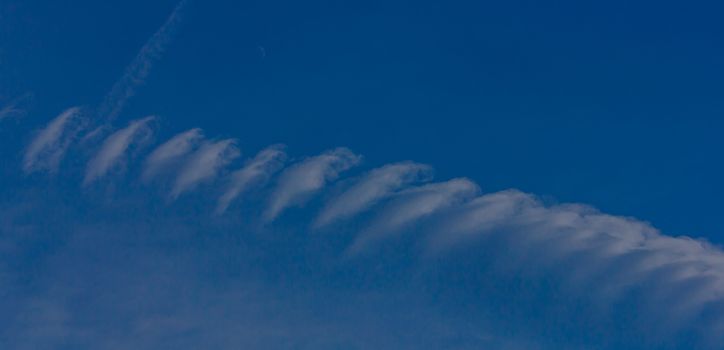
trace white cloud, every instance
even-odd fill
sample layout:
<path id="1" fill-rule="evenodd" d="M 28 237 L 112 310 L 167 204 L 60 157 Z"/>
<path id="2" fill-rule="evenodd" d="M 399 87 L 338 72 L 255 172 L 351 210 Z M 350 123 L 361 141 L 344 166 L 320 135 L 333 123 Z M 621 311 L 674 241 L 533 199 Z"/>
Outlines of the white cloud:
<path id="1" fill-rule="evenodd" d="M 261 185 L 267 182 L 272 175 L 281 169 L 286 158 L 286 154 L 283 145 L 273 145 L 261 151 L 242 168 L 232 173 L 225 191 L 218 201 L 216 212 L 220 214 L 226 211 L 231 202 L 237 198 L 242 193 L 255 186 Z"/>
<path id="2" fill-rule="evenodd" d="M 272 221 L 285 209 L 290 206 L 302 204 L 310 196 L 323 188 L 328 182 L 336 179 L 340 173 L 358 164 L 361 158 L 346 148 L 338 148 L 305 160 L 294 165 L 282 173 L 276 188 L 272 194 L 269 204 L 264 216 L 267 221 Z"/>
<path id="3" fill-rule="evenodd" d="M 606 214 L 584 205 L 568 204 L 547 206 L 532 195 L 510 190 L 481 196 L 452 211 L 433 228 L 428 243 L 431 254 L 449 253 L 457 247 L 469 246 L 477 241 L 484 242 L 493 239 L 505 242 L 506 259 L 517 261 L 523 266 L 562 272 L 570 288 L 583 294 L 608 309 L 633 289 L 647 287 L 646 299 L 639 305 L 647 314 L 646 320 L 655 320 L 670 329 L 676 329 L 696 320 L 709 309 L 717 305 L 724 305 L 724 251 L 705 242 L 684 237 L 665 236 L 645 222 Z M 707 334 L 717 334 L 716 327 L 724 327 L 724 314 L 706 323 Z"/>
<path id="4" fill-rule="evenodd" d="M 108 173 L 113 167 L 121 162 L 126 151 L 134 143 L 142 143 L 150 138 L 152 132 L 148 124 L 154 117 L 147 117 L 142 119 L 131 122 L 127 127 L 112 134 L 104 140 L 100 150 L 96 154 L 88 163 L 83 184 L 87 185 Z"/>
<path id="5" fill-rule="evenodd" d="M 196 148 L 203 138 L 203 134 L 200 128 L 195 128 L 178 134 L 166 142 L 157 147 L 146 159 L 142 179 L 147 182 L 169 167 L 180 163 L 183 158 Z"/>
<path id="6" fill-rule="evenodd" d="M 336 221 L 346 219 L 366 210 L 380 200 L 389 196 L 404 187 L 414 182 L 427 181 L 432 178 L 432 170 L 431 166 L 410 162 L 403 162 L 387 165 L 370 171 L 348 189 L 328 202 L 316 220 L 315 226 L 320 227 L 330 224 Z"/>
<path id="7" fill-rule="evenodd" d="M 176 179 L 170 196 L 174 199 L 183 193 L 193 189 L 199 184 L 203 182 L 213 180 L 223 168 L 240 155 L 239 149 L 235 146 L 236 141 L 232 139 L 227 139 L 219 141 L 204 143 L 197 151 L 193 153 L 180 171 Z"/>
<path id="8" fill-rule="evenodd" d="M 417 221 L 464 201 L 476 195 L 479 191 L 479 187 L 470 180 L 463 178 L 458 178 L 443 182 L 425 185 L 403 191 L 394 198 L 389 204 L 385 205 L 378 216 L 372 220 L 371 224 L 359 235 L 351 247 L 349 252 L 356 253 L 363 249 L 372 242 L 404 230 Z"/>
<path id="9" fill-rule="evenodd" d="M 85 120 L 81 116 L 81 109 L 78 107 L 73 107 L 68 109 L 55 118 L 44 128 L 37 133 L 27 148 L 24 155 L 23 162 L 23 169 L 25 173 L 31 173 L 37 171 L 43 171 L 55 172 L 64 157 L 67 150 L 77 134 L 82 128 Z"/>

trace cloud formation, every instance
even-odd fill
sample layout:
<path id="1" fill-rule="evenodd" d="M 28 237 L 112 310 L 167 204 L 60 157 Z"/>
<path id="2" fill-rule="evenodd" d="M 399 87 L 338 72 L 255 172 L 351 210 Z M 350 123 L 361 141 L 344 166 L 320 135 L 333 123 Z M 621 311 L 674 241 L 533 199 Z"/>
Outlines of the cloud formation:
<path id="1" fill-rule="evenodd" d="M 291 285 L 299 279 L 317 288 L 330 287 L 318 281 L 341 277 L 328 275 L 329 263 L 345 253 L 347 258 L 330 269 L 355 280 L 349 286 L 371 277 L 384 294 L 387 281 L 417 282 L 411 291 L 433 290 L 434 306 L 445 297 L 478 311 L 497 307 L 522 313 L 511 326 L 523 324 L 522 319 L 540 321 L 541 336 L 553 339 L 558 329 L 567 329 L 546 348 L 559 348 L 560 338 L 579 349 L 571 334 L 580 334 L 581 343 L 602 348 L 670 349 L 687 348 L 719 349 L 724 331 L 724 251 L 701 240 L 663 235 L 647 223 L 635 219 L 609 215 L 580 204 L 546 204 L 533 195 L 514 190 L 481 195 L 478 185 L 465 178 L 408 187 L 432 179 L 430 166 L 403 161 L 376 168 L 351 181 L 310 217 L 289 218 L 301 228 L 309 227 L 309 220 L 318 227 L 349 221 L 354 237 L 314 236 L 295 238 L 293 244 L 270 240 L 263 245 L 246 247 L 255 254 L 248 266 L 264 261 L 271 276 L 278 276 L 280 270 L 296 271 L 288 281 Z M 204 141 L 200 128 L 180 133 L 155 149 L 145 160 L 141 175 L 145 181 L 163 172 L 178 169 L 177 177 L 170 177 L 172 199 L 224 174 L 223 169 L 240 155 L 234 140 Z M 361 157 L 344 148 L 338 148 L 297 162 L 282 172 L 269 196 L 263 199 L 266 211 L 257 223 L 266 223 L 266 229 L 275 229 L 271 222 L 289 207 L 301 205 L 339 177 L 342 172 L 358 164 Z M 23 169 L 26 173 L 41 169 L 54 171 L 83 123 L 79 107 L 64 111 L 36 135 L 25 153 Z M 222 195 L 215 204 L 217 213 L 222 213 L 242 194 L 265 183 L 282 168 L 287 154 L 280 144 L 265 149 L 219 182 Z M 87 165 L 84 185 L 96 181 L 123 162 L 130 147 L 141 144 L 151 136 L 149 117 L 132 123 L 106 138 Z M 67 315 L 69 308 L 38 310 L 39 322 L 66 324 L 52 318 Z M 46 340 L 51 344 L 79 330 L 72 324 Z M 608 339 L 596 339 L 592 330 L 613 323 L 621 328 L 606 328 Z M 301 242 L 315 248 L 309 251 L 296 251 L 283 244 L 295 245 Z M 421 259 L 408 269 L 399 262 L 419 254 Z M 25 306 L 32 312 L 46 304 L 30 300 Z M 264 260 L 255 249 L 271 249 L 269 260 Z M 477 321 L 470 311 L 461 314 L 465 322 Z M 179 218 L 173 209 L 167 207 L 170 223 Z M 423 274 L 439 268 L 444 272 L 432 278 Z M 366 267 L 365 257 L 371 257 L 378 263 Z M 33 333 L 33 326 L 25 330 L 41 339 L 45 335 Z M 202 217 L 198 229 L 207 228 Z M 333 282 L 348 285 L 344 279 Z M 259 228 L 251 225 L 244 232 Z M 447 270 L 437 264 L 453 266 Z M 326 240 L 315 245 L 314 240 Z"/>
<path id="2" fill-rule="evenodd" d="M 82 129 L 86 121 L 82 116 L 81 108 L 77 107 L 73 107 L 68 109 L 55 118 L 44 128 L 37 133 L 25 151 L 23 159 L 23 171 L 27 174 L 38 171 L 56 172 L 68 148 L 77 135 Z"/>
<path id="3" fill-rule="evenodd" d="M 148 125 L 154 117 L 147 117 L 142 119 L 133 121 L 125 128 L 118 131 L 107 137 L 102 144 L 100 149 L 90 161 L 88 162 L 83 182 L 84 186 L 89 184 L 108 173 L 113 167 L 122 162 L 124 154 L 133 143 L 142 143 L 151 137 L 152 131 Z"/>
<path id="4" fill-rule="evenodd" d="M 337 148 L 314 157 L 309 158 L 290 167 L 281 174 L 277 186 L 271 196 L 264 218 L 268 221 L 272 221 L 287 207 L 304 203 L 307 198 L 323 188 L 328 182 L 336 179 L 340 173 L 358 164 L 362 158 L 346 148 Z"/>
<path id="5" fill-rule="evenodd" d="M 203 134 L 200 128 L 194 128 L 176 135 L 156 148 L 146 159 L 142 176 L 143 181 L 149 181 L 163 171 L 172 166 L 179 164 L 185 156 L 186 156 L 197 147 L 203 138 Z"/>
<path id="6" fill-rule="evenodd" d="M 216 211 L 217 215 L 225 212 L 229 206 L 239 195 L 255 186 L 259 186 L 267 182 L 273 174 L 281 169 L 286 159 L 285 146 L 281 145 L 273 145 L 261 151 L 252 159 L 247 162 L 244 167 L 235 171 L 230 175 L 226 189 L 218 201 Z"/>
<path id="7" fill-rule="evenodd" d="M 322 227 L 337 221 L 349 218 L 369 208 L 379 201 L 391 195 L 395 192 L 415 182 L 426 181 L 432 179 L 432 170 L 431 166 L 410 162 L 402 162 L 386 165 L 370 171 L 349 188 L 329 201 L 319 215 L 315 223 L 315 227 Z"/>
<path id="8" fill-rule="evenodd" d="M 176 199 L 183 193 L 193 189 L 202 182 L 209 181 L 216 177 L 223 168 L 240 155 L 240 152 L 236 146 L 236 141 L 232 139 L 226 139 L 214 142 L 206 142 L 195 152 L 190 157 L 186 162 L 180 171 L 174 183 L 171 193 L 171 198 Z"/>

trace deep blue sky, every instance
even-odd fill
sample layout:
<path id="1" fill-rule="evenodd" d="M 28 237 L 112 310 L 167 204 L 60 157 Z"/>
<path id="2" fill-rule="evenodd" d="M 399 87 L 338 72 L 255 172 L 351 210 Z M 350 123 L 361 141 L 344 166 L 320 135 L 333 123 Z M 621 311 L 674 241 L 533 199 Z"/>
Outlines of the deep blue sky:
<path id="1" fill-rule="evenodd" d="M 702 236 L 724 243 L 724 223 L 720 220 L 724 170 L 721 161 L 724 97 L 724 31 L 719 15 L 724 9 L 718 2 L 638 1 L 580 2 L 488 1 L 211 1 L 193 3 L 177 36 L 121 118 L 131 119 L 153 112 L 180 131 L 183 127 L 202 126 L 210 133 L 240 137 L 243 146 L 254 148 L 274 142 L 286 142 L 295 152 L 308 153 L 343 144 L 367 156 L 374 163 L 410 158 L 435 165 L 441 177 L 468 175 L 489 190 L 514 187 L 568 201 L 586 202 L 609 212 L 648 220 L 669 233 Z M 73 104 L 96 105 L 173 7 L 176 1 L 6 1 L 2 2 L 2 98 L 29 91 L 35 93 L 32 120 L 45 120 Z"/>
<path id="2" fill-rule="evenodd" d="M 0 110 L 16 101 L 21 112 L 0 122 L 0 315 L 0 347 L 66 349 L 200 347 L 231 348 L 411 348 L 580 349 L 688 349 L 717 337 L 724 322 L 724 254 L 699 241 L 661 236 L 636 219 L 649 222 L 669 236 L 687 235 L 724 245 L 724 223 L 721 218 L 724 170 L 720 157 L 724 144 L 724 29 L 719 2 L 629 1 L 282 1 L 190 0 L 162 55 L 141 60 L 154 65 L 120 115 L 98 138 L 81 141 L 65 128 L 50 145 L 71 144 L 57 172 L 29 171 L 20 164 L 43 126 L 71 106 L 97 107 L 115 84 L 143 74 L 123 74 L 141 48 L 172 13 L 178 1 L 0 0 Z M 193 127 L 202 127 L 208 140 L 237 137 L 244 156 L 221 168 L 202 161 L 211 144 L 203 143 L 175 163 L 158 163 L 167 173 L 150 182 L 140 181 L 150 151 L 173 135 Z M 270 181 L 236 199 L 224 216 L 211 214 L 230 173 L 264 147 L 285 142 L 290 159 L 279 173 L 269 172 Z M 150 115 L 159 116 L 149 126 L 156 134 L 147 144 L 131 137 L 109 169 L 90 184 L 83 182 L 107 147 L 129 122 Z M 411 182 L 389 187 L 366 170 L 407 159 L 434 166 L 436 184 Z M 331 167 L 313 156 L 342 145 L 363 156 L 362 163 L 307 194 L 304 188 Z M 353 208 L 354 218 L 322 228 L 309 226 L 329 202 L 344 208 L 377 189 L 382 194 L 368 212 Z M 210 170 L 210 180 L 174 199 L 168 192 L 174 182 L 196 170 Z M 376 238 L 385 237 L 360 258 L 349 251 L 356 238 Z M 356 155 L 339 149 L 324 155 L 352 167 Z M 420 251 L 463 242 L 452 254 Z M 283 207 L 277 218 L 264 218 L 279 197 Z M 610 216 L 560 202 L 588 203 Z M 487 194 L 478 198 L 474 184 L 456 177 L 469 177 Z M 414 216 L 446 200 L 453 204 Z M 513 188 L 542 197 L 512 191 L 489 193 Z M 345 197 L 361 184 L 364 191 Z M 71 116 L 103 118 L 92 113 Z"/>

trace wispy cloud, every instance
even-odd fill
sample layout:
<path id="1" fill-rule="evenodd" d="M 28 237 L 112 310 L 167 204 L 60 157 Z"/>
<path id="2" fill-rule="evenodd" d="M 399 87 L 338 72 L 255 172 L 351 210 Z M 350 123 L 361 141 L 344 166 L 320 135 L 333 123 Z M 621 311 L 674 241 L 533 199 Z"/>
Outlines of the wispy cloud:
<path id="1" fill-rule="evenodd" d="M 178 134 L 156 148 L 146 159 L 142 176 L 143 181 L 150 180 L 169 167 L 180 164 L 183 158 L 193 151 L 199 144 L 203 138 L 202 129 L 195 128 Z"/>
<path id="2" fill-rule="evenodd" d="M 312 157 L 290 167 L 281 174 L 276 188 L 272 194 L 270 201 L 264 216 L 267 221 L 272 221 L 285 209 L 290 206 L 302 204 L 307 198 L 321 189 L 330 181 L 335 180 L 340 173 L 358 164 L 362 158 L 346 148 L 338 148 L 316 156 Z"/>
<path id="3" fill-rule="evenodd" d="M 229 206 L 239 195 L 255 186 L 259 186 L 267 182 L 272 175 L 281 169 L 286 159 L 285 146 L 281 145 L 273 145 L 261 151 L 252 159 L 247 162 L 244 167 L 238 170 L 234 171 L 231 175 L 226 188 L 217 205 L 216 213 L 221 214 L 225 212 Z"/>
<path id="4" fill-rule="evenodd" d="M 21 106 L 31 99 L 32 94 L 26 93 L 12 100 L 1 108 L 0 109 L 0 121 L 7 118 L 14 117 L 20 117 L 26 114 L 26 110 Z"/>
<path id="5" fill-rule="evenodd" d="M 192 189 L 203 182 L 213 180 L 223 168 L 241 154 L 236 146 L 236 141 L 232 139 L 226 139 L 220 141 L 204 143 L 197 151 L 193 153 L 180 171 L 171 192 L 171 198 L 175 199 L 183 193 Z"/>
<path id="6" fill-rule="evenodd" d="M 370 171 L 349 188 L 328 202 L 316 220 L 315 227 L 321 227 L 337 221 L 349 218 L 367 209 L 380 200 L 389 196 L 402 188 L 415 182 L 428 181 L 432 178 L 432 170 L 431 166 L 410 162 L 403 162 L 387 165 Z"/>
<path id="7" fill-rule="evenodd" d="M 99 117 L 103 119 L 107 122 L 111 122 L 120 114 L 128 99 L 134 96 L 138 88 L 143 85 L 154 63 L 159 60 L 175 33 L 183 16 L 183 12 L 190 0 L 181 0 L 166 21 L 149 39 L 144 45 L 131 63 L 126 69 L 124 74 L 114 85 L 111 90 L 107 95 L 97 111 Z"/>
<path id="8" fill-rule="evenodd" d="M 23 169 L 26 174 L 38 171 L 43 171 L 56 172 L 68 148 L 79 132 L 82 130 L 85 120 L 81 115 L 81 108 L 77 107 L 73 107 L 68 109 L 55 118 L 44 128 L 37 133 L 25 151 L 23 161 Z"/>
<path id="9" fill-rule="evenodd" d="M 112 134 L 105 139 L 100 149 L 92 159 L 88 163 L 83 184 L 87 185 L 108 173 L 113 167 L 121 162 L 125 153 L 133 143 L 142 143 L 150 138 L 152 131 L 148 124 L 154 117 L 148 117 L 131 122 L 127 127 Z"/>
<path id="10" fill-rule="evenodd" d="M 389 235 L 399 233 L 417 221 L 442 210 L 461 203 L 466 200 L 475 196 L 479 191 L 479 187 L 473 182 L 464 178 L 459 178 L 443 182 L 425 185 L 403 191 L 382 209 L 377 217 L 373 219 L 369 226 L 361 232 L 349 250 L 350 253 L 356 253 L 367 247 L 371 243 L 384 238 Z"/>

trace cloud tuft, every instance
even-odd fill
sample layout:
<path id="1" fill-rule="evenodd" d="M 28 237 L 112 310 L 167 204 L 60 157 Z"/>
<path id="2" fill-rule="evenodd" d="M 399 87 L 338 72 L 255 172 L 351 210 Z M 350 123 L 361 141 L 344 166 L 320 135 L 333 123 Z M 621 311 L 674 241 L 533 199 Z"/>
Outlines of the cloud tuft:
<path id="1" fill-rule="evenodd" d="M 458 178 L 444 182 L 428 184 L 403 191 L 389 202 L 372 221 L 367 228 L 363 230 L 349 249 L 349 253 L 357 253 L 364 249 L 372 242 L 381 240 L 386 237 L 400 232 L 422 219 L 461 203 L 475 196 L 480 191 L 476 183 L 464 178 Z"/>
<path id="2" fill-rule="evenodd" d="M 155 117 L 147 117 L 142 119 L 133 121 L 125 128 L 118 131 L 112 134 L 105 139 L 100 149 L 88 163 L 83 183 L 85 187 L 99 178 L 104 176 L 115 166 L 122 162 L 124 154 L 132 144 L 137 143 L 141 144 L 150 139 L 152 131 L 148 124 Z"/>
<path id="3" fill-rule="evenodd" d="M 346 148 L 337 148 L 304 160 L 290 167 L 281 174 L 277 186 L 272 194 L 264 217 L 266 221 L 273 221 L 282 211 L 291 206 L 303 204 L 309 197 L 323 188 L 328 182 L 336 179 L 341 172 L 345 171 L 358 164 L 362 158 Z"/>
<path id="4" fill-rule="evenodd" d="M 353 185 L 342 193 L 330 200 L 325 206 L 315 222 L 315 227 L 319 228 L 330 224 L 336 221 L 347 219 L 367 209 L 382 199 L 386 198 L 402 188 L 413 183 L 428 181 L 432 179 L 432 170 L 431 166 L 410 162 L 402 162 L 386 165 L 368 172 Z"/>
<path id="5" fill-rule="evenodd" d="M 185 192 L 190 191 L 201 183 L 211 180 L 216 177 L 223 168 L 240 155 L 240 152 L 236 146 L 236 141 L 232 139 L 227 139 L 214 142 L 207 142 L 201 145 L 199 149 L 190 156 L 189 160 L 185 163 L 176 179 L 171 192 L 171 198 L 175 199 Z"/>
<path id="6" fill-rule="evenodd" d="M 147 182 L 151 180 L 159 174 L 171 166 L 178 165 L 182 160 L 186 156 L 196 148 L 203 138 L 203 134 L 200 128 L 195 128 L 178 134 L 156 148 L 146 159 L 142 176 L 143 181 Z"/>
<path id="7" fill-rule="evenodd" d="M 273 145 L 261 151 L 242 168 L 233 172 L 230 177 L 226 189 L 218 201 L 216 213 L 221 214 L 225 212 L 229 206 L 239 195 L 255 186 L 259 186 L 267 182 L 272 175 L 281 169 L 286 159 L 285 146 L 281 145 Z"/>

